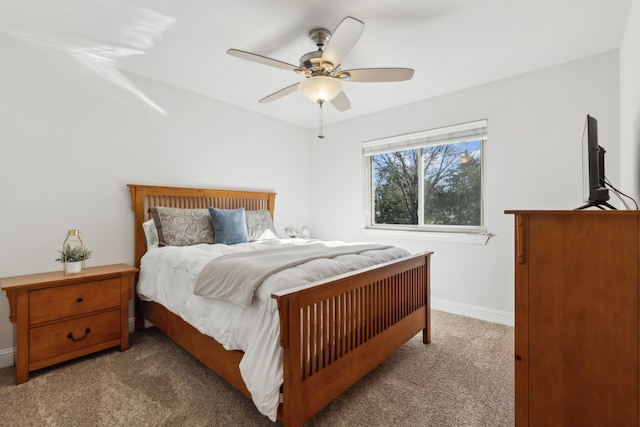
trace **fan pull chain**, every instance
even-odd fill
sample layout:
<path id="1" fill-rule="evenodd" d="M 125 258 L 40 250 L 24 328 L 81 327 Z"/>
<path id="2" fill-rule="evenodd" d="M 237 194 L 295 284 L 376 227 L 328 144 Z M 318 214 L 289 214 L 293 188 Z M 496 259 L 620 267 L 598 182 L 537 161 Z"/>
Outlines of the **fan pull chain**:
<path id="1" fill-rule="evenodd" d="M 324 139 L 323 124 L 323 104 L 324 102 L 321 98 L 317 101 L 319 105 L 319 131 L 318 138 L 320 139 Z"/>

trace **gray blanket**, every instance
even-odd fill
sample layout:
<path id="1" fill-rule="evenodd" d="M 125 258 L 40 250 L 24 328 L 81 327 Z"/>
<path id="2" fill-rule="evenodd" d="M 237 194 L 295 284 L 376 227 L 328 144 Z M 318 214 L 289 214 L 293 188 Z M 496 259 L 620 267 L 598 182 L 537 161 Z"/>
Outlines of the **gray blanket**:
<path id="1" fill-rule="evenodd" d="M 320 258 L 333 258 L 340 255 L 356 254 L 371 250 L 382 250 L 391 246 L 376 244 L 346 244 L 342 246 L 332 247 L 328 246 L 323 243 L 311 243 L 299 245 L 288 245 L 275 248 L 256 251 L 236 253 L 218 257 L 208 262 L 197 277 L 193 292 L 200 296 L 223 299 L 244 306 L 250 306 L 252 302 L 254 293 L 261 283 L 271 275 L 280 271 Z"/>

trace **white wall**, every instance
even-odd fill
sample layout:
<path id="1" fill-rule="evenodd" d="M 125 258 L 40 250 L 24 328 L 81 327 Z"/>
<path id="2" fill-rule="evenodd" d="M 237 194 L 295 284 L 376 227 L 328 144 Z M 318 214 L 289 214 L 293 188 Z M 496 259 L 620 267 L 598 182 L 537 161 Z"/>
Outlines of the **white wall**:
<path id="1" fill-rule="evenodd" d="M 276 225 L 280 233 L 286 224 L 309 215 L 309 131 L 197 95 L 140 78 L 133 79 L 134 83 L 165 111 L 166 115 L 159 114 L 137 98 L 113 86 L 69 57 L 62 54 L 32 47 L 0 34 L 0 51 L 3 55 L 0 77 L 0 184 L 1 239 L 0 277 L 62 269 L 54 260 L 69 228 L 79 228 L 94 255 L 88 262 L 88 266 L 133 261 L 133 220 L 127 183 L 227 188 L 276 191 Z M 9 313 L 7 300 L 4 294 L 0 299 L 0 354 L 13 346 L 13 328 L 8 319 Z"/>
<path id="2" fill-rule="evenodd" d="M 613 183 L 619 182 L 619 87 L 618 52 L 613 52 L 518 76 L 327 127 L 325 131 L 326 140 L 312 145 L 314 210 L 310 224 L 312 233 L 319 238 L 388 241 L 416 252 L 433 249 L 432 278 L 432 294 L 435 306 L 496 321 L 513 322 L 513 217 L 503 212 L 512 209 L 572 209 L 582 205 L 582 133 L 586 115 L 590 114 L 598 118 L 600 142 L 607 150 L 607 175 Z M 363 177 L 360 145 L 364 141 L 480 119 L 488 119 L 489 138 L 485 152 L 486 218 L 491 238 L 486 245 L 443 242 L 420 238 L 405 238 L 400 234 L 384 237 L 363 231 Z"/>
<path id="3" fill-rule="evenodd" d="M 640 203 L 640 105 L 640 0 L 633 0 L 620 49 L 620 66 L 621 70 L 620 81 L 621 113 L 621 180 L 623 188 Z"/>
<path id="4" fill-rule="evenodd" d="M 613 182 L 618 182 L 618 111 L 618 54 L 611 53 L 501 81 L 327 127 L 323 143 L 315 139 L 315 133 L 219 102 L 145 79 L 127 76 L 167 114 L 162 115 L 131 94 L 113 86 L 69 57 L 0 35 L 0 48 L 4 59 L 0 77 L 0 199 L 2 250 L 0 277 L 61 269 L 53 260 L 68 228 L 80 228 L 94 255 L 88 265 L 133 261 L 132 220 L 127 183 L 197 186 L 277 191 L 276 225 L 280 233 L 285 225 L 308 225 L 314 238 L 389 241 L 413 251 L 434 250 L 432 281 L 435 305 L 508 323 L 513 312 L 512 217 L 502 213 L 506 209 L 571 209 L 581 204 L 581 135 L 585 114 L 590 113 L 599 119 L 601 142 L 608 150 L 607 172 Z M 486 150 L 487 220 L 492 237 L 486 246 L 431 241 L 421 238 L 381 237 L 362 233 L 363 194 L 361 141 L 485 118 L 489 120 L 490 138 Z M 0 358 L 11 353 L 13 338 L 6 298 L 0 298 Z"/>

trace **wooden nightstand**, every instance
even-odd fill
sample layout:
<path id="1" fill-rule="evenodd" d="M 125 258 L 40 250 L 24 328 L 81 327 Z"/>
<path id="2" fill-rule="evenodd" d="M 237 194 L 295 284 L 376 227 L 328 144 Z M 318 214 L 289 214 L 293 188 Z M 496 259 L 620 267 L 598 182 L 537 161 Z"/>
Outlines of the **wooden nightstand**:
<path id="1" fill-rule="evenodd" d="M 0 279 L 1 289 L 6 291 L 10 306 L 10 319 L 15 325 L 15 360 L 17 385 L 29 380 L 29 372 L 114 346 L 120 346 L 121 351 L 129 349 L 128 328 L 128 302 L 132 295 L 133 278 L 140 269 L 123 264 L 86 268 L 83 273 L 65 276 L 62 271 L 11 277 Z"/>

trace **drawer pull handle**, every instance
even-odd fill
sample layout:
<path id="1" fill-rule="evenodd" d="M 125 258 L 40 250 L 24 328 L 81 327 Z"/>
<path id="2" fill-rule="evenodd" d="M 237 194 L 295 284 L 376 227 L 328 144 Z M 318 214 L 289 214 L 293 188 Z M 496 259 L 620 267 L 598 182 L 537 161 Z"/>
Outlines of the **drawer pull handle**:
<path id="1" fill-rule="evenodd" d="M 83 298 L 82 297 L 78 297 L 76 301 L 78 302 L 82 302 L 83 300 Z"/>
<path id="2" fill-rule="evenodd" d="M 85 335 L 81 337 L 77 338 L 74 338 L 72 331 L 67 334 L 67 338 L 68 338 L 74 341 L 79 341 L 87 337 L 87 335 L 91 332 L 91 328 L 89 327 L 88 326 L 85 330 Z"/>

